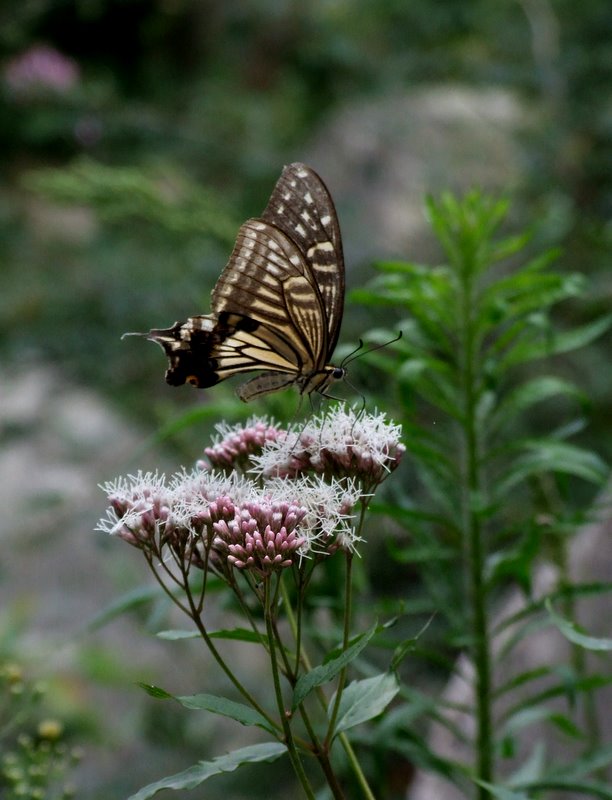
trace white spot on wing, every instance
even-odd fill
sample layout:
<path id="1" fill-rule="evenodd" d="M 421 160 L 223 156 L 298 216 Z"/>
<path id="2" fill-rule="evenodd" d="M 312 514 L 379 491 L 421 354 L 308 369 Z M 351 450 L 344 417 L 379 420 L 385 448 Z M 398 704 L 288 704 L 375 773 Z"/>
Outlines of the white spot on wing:
<path id="1" fill-rule="evenodd" d="M 334 247 L 332 243 L 328 241 L 324 242 L 321 242 L 314 245 L 307 251 L 307 257 L 312 258 L 317 251 L 322 252 L 334 252 Z"/>

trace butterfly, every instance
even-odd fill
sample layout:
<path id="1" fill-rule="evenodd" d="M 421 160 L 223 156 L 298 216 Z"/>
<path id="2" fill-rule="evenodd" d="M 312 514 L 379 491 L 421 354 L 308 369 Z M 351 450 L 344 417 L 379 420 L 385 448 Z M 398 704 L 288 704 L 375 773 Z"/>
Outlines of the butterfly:
<path id="1" fill-rule="evenodd" d="M 244 402 L 295 385 L 303 396 L 316 391 L 324 395 L 330 384 L 343 378 L 346 369 L 329 363 L 337 342 L 343 313 L 345 281 L 341 234 L 333 201 L 324 183 L 314 170 L 300 162 L 285 167 L 260 218 L 249 219 L 240 228 L 233 251 L 211 294 L 211 314 L 191 317 L 166 329 L 153 329 L 145 336 L 162 347 L 169 360 L 165 381 L 174 386 L 188 383 L 199 388 L 210 387 L 234 375 L 258 370 L 258 374 L 238 388 L 238 395 Z"/>

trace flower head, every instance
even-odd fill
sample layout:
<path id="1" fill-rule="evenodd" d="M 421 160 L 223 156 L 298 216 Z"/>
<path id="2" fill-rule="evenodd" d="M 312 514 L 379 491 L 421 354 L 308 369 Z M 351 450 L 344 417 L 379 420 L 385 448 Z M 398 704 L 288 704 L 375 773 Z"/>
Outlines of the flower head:
<path id="1" fill-rule="evenodd" d="M 213 525 L 217 534 L 212 544 L 218 554 L 225 557 L 230 565 L 240 569 L 251 569 L 264 577 L 275 571 L 291 566 L 296 554 L 306 541 L 306 536 L 300 535 L 297 529 L 308 512 L 305 507 L 286 502 L 264 500 L 245 502 L 236 508 L 234 518 L 230 520 L 221 520 Z"/>
<path id="2" fill-rule="evenodd" d="M 264 477 L 275 476 L 290 476 L 312 472 L 332 478 L 351 478 L 358 481 L 364 493 L 370 492 L 386 478 L 398 465 L 405 450 L 404 445 L 400 442 L 401 426 L 387 421 L 384 413 L 372 414 L 356 414 L 353 409 L 346 410 L 339 405 L 328 414 L 314 417 L 299 431 L 293 430 L 283 437 L 267 443 L 261 454 L 252 456 L 254 471 Z"/>
<path id="3" fill-rule="evenodd" d="M 109 504 L 106 517 L 100 520 L 95 529 L 118 536 L 133 545 L 141 548 L 152 544 L 170 521 L 171 493 L 166 485 L 166 480 L 163 474 L 139 471 L 136 475 L 130 475 L 116 479 L 101 486 L 108 498 Z"/>
<path id="4" fill-rule="evenodd" d="M 267 443 L 276 441 L 280 438 L 284 438 L 286 432 L 275 426 L 273 422 L 263 418 L 252 417 L 243 425 L 228 426 L 225 422 L 216 426 L 217 434 L 212 446 L 205 448 L 205 454 L 208 462 L 214 468 L 225 470 L 245 468 L 250 467 L 250 458 L 254 455 L 259 454 Z M 201 461 L 197 463 L 200 468 L 207 468 L 207 462 Z"/>
<path id="5" fill-rule="evenodd" d="M 274 478 L 266 482 L 266 490 L 273 499 L 292 498 L 294 502 L 299 502 L 307 511 L 301 524 L 301 531 L 307 534 L 307 539 L 300 553 L 306 555 L 311 551 L 328 554 L 339 548 L 354 550 L 358 540 L 353 527 L 353 510 L 361 495 L 354 481 L 350 480 L 340 481 L 333 478 L 329 483 L 318 476 L 313 476 L 299 476 L 295 478 Z"/>

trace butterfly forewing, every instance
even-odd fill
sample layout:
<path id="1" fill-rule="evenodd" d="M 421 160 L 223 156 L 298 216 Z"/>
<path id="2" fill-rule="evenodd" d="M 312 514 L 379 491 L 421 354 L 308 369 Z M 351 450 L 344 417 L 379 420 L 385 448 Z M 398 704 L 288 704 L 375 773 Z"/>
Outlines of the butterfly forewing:
<path id="1" fill-rule="evenodd" d="M 163 347 L 170 362 L 165 379 L 174 386 L 187 382 L 199 387 L 209 387 L 237 373 L 260 370 L 265 372 L 243 385 L 238 394 L 244 401 L 296 384 L 301 392 L 324 391 L 328 383 L 343 372 L 328 364 L 338 337 L 344 302 L 344 270 L 340 232 L 334 206 L 326 187 L 314 171 L 298 162 L 284 169 L 261 219 L 248 220 L 240 229 L 233 251 L 211 294 L 212 314 L 192 317 L 167 329 L 151 330 L 147 336 Z"/>
<path id="2" fill-rule="evenodd" d="M 325 310 L 327 329 L 327 347 L 326 360 L 330 358 L 337 343 L 343 311 L 345 289 L 344 268 L 341 235 L 333 200 L 322 180 L 312 169 L 301 163 L 295 163 L 285 167 L 274 189 L 262 218 L 278 227 L 294 241 L 303 255 L 312 273 L 321 295 Z"/>
<path id="3" fill-rule="evenodd" d="M 313 276 L 298 248 L 281 230 L 261 220 L 248 220 L 240 229 L 233 252 L 212 293 L 211 302 L 214 313 L 230 312 L 248 317 L 262 325 L 257 334 L 265 339 L 271 332 L 275 339 L 281 338 L 287 347 L 296 353 L 296 368 L 310 370 L 316 368 L 318 355 L 323 352 L 327 355 L 327 330 L 324 322 L 325 310 Z"/>

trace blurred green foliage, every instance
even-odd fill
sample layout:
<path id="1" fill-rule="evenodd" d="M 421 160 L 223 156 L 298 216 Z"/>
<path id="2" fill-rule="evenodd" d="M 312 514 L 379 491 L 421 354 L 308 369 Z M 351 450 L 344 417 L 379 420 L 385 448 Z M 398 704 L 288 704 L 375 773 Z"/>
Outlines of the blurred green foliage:
<path id="1" fill-rule="evenodd" d="M 397 0 L 320 0 L 314 3 L 175 0 L 151 3 L 140 0 L 43 0 L 0 10 L 0 56 L 4 68 L 0 100 L 0 168 L 6 179 L 0 193 L 0 234 L 4 242 L 5 280 L 1 303 L 0 348 L 13 359 L 48 358 L 146 415 L 156 395 L 164 407 L 170 395 L 156 380 L 164 364 L 159 354 L 138 342 L 117 343 L 120 333 L 167 324 L 207 306 L 208 294 L 231 246 L 232 225 L 260 211 L 283 162 L 302 156 L 307 144 L 335 110 L 357 100 L 447 82 L 513 90 L 535 122 L 522 146 L 525 160 L 523 217 L 554 216 L 553 236 L 567 247 L 568 263 L 596 273 L 597 304 L 604 305 L 612 291 L 604 268 L 609 250 L 608 216 L 612 203 L 609 157 L 611 133 L 607 113 L 611 66 L 609 36 L 612 12 L 605 0 L 585 0 L 578 8 L 567 0 L 520 0 L 404 3 Z M 15 86 L 15 61 L 42 44 L 51 46 L 76 69 L 76 79 L 52 87 L 41 80 Z M 54 202 L 86 205 L 94 216 L 59 216 L 38 194 L 43 188 Z M 63 179 L 59 173 L 22 184 L 23 174 L 42 167 L 66 167 L 86 155 Z M 178 404 L 197 402 L 194 395 L 176 393 Z"/>

